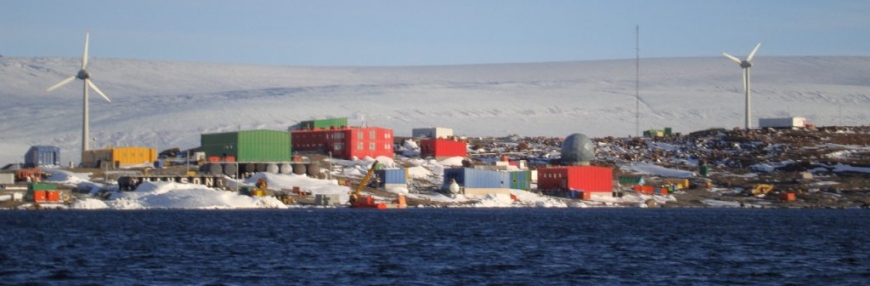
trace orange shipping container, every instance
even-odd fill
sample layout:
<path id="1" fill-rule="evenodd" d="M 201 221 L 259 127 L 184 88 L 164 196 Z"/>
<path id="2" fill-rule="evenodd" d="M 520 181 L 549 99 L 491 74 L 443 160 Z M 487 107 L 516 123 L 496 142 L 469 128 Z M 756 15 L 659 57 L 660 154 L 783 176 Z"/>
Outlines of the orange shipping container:
<path id="1" fill-rule="evenodd" d="M 46 191 L 41 190 L 37 190 L 33 192 L 33 201 L 36 202 L 45 202 L 47 199 Z"/>
<path id="2" fill-rule="evenodd" d="M 645 194 L 653 194 L 654 192 L 654 187 L 652 186 L 635 185 L 633 189 L 634 189 L 634 191 Z"/>
<path id="3" fill-rule="evenodd" d="M 60 202 L 60 191 L 56 190 L 52 190 L 54 191 L 46 191 L 46 201 L 49 202 Z"/>
<path id="4" fill-rule="evenodd" d="M 795 201 L 796 199 L 795 193 L 789 192 L 790 193 L 786 193 L 780 194 L 780 199 L 786 201 Z"/>

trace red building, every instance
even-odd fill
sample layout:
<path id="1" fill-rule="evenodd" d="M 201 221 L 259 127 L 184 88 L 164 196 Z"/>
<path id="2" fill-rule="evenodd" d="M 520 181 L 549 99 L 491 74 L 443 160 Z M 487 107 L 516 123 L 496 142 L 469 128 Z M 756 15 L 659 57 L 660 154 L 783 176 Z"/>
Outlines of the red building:
<path id="1" fill-rule="evenodd" d="M 584 198 L 587 199 L 593 193 L 611 193 L 613 190 L 613 172 L 611 168 L 592 166 L 560 166 L 558 167 L 549 167 L 537 169 L 538 173 L 538 189 L 546 191 L 563 191 L 578 190 L 583 191 Z"/>
<path id="2" fill-rule="evenodd" d="M 467 143 L 463 141 L 458 141 L 446 139 L 425 139 L 420 141 L 419 148 L 420 146 L 420 154 L 422 158 L 433 157 L 436 159 L 444 159 L 450 157 L 467 157 Z"/>
<path id="3" fill-rule="evenodd" d="M 393 130 L 376 127 L 339 127 L 327 129 L 297 130 L 291 132 L 291 137 L 292 147 L 294 151 L 316 151 L 325 154 L 331 153 L 332 157 L 347 159 L 370 157 L 374 158 L 378 156 L 393 157 Z"/>

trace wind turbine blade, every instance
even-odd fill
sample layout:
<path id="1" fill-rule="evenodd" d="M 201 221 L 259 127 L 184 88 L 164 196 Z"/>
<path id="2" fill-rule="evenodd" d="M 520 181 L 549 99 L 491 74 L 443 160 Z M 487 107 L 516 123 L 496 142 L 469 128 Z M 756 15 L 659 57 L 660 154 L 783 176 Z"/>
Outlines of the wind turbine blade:
<path id="1" fill-rule="evenodd" d="M 81 69 L 85 69 L 87 65 L 88 59 L 88 50 L 89 34 L 90 33 L 86 32 L 85 39 L 84 50 L 82 60 L 82 64 Z"/>
<path id="2" fill-rule="evenodd" d="M 105 99 L 109 102 L 111 103 L 111 100 L 89 79 L 85 79 L 85 81 L 89 87 L 90 87 Z"/>
<path id="3" fill-rule="evenodd" d="M 755 55 L 761 44 L 760 41 L 751 52 L 748 56 L 746 60 L 747 62 L 751 62 Z"/>
<path id="4" fill-rule="evenodd" d="M 75 80 L 76 76 L 71 76 L 67 78 L 53 86 L 52 86 L 47 89 L 46 88 L 46 92 L 50 92 L 62 86 L 67 84 L 72 81 Z"/>
<path id="5" fill-rule="evenodd" d="M 742 61 L 738 58 L 732 55 L 723 52 L 723 55 L 726 57 L 739 64 L 741 64 Z"/>

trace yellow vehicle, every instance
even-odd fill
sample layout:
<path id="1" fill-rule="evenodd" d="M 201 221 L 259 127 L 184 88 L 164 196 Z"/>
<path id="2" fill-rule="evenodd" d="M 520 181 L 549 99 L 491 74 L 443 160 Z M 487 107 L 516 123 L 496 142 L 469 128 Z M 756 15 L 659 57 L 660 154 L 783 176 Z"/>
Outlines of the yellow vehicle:
<path id="1" fill-rule="evenodd" d="M 751 191 L 752 196 L 753 195 L 765 195 L 769 193 L 773 190 L 773 185 L 767 184 L 756 184 Z"/>

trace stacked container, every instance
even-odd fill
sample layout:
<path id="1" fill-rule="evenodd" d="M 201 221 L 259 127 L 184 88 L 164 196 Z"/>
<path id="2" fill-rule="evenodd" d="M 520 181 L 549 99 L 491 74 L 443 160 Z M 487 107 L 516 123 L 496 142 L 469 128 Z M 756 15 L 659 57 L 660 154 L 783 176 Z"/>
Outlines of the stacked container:
<path id="1" fill-rule="evenodd" d="M 32 183 L 28 185 L 28 191 L 25 196 L 25 200 L 35 202 L 41 203 L 48 202 L 60 202 L 60 193 L 55 185 L 42 183 Z"/>

